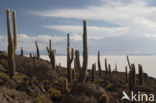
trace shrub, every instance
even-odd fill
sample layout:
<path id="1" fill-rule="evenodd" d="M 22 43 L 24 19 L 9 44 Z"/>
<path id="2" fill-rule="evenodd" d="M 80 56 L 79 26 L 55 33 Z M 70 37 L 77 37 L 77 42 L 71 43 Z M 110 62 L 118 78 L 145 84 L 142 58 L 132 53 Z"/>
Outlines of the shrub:
<path id="1" fill-rule="evenodd" d="M 46 96 L 44 95 L 40 95 L 36 97 L 36 102 L 39 103 L 54 103 Z"/>

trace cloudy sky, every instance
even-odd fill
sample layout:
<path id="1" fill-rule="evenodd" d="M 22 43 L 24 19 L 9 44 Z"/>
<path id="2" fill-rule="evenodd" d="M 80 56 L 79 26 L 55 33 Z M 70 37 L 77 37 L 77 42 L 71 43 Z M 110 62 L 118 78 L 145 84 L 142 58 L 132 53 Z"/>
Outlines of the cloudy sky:
<path id="1" fill-rule="evenodd" d="M 45 48 L 48 44 L 48 40 L 52 38 L 53 44 L 53 48 L 56 49 L 58 54 L 66 54 L 66 34 L 70 32 L 71 38 L 71 47 L 80 50 L 82 53 L 82 20 L 85 19 L 87 20 L 88 30 L 88 38 L 89 54 L 96 54 L 99 49 L 103 55 L 119 55 L 136 54 L 142 55 L 149 54 L 156 55 L 156 1 L 152 0 L 1 0 L 0 3 L 0 50 L 7 50 L 7 40 L 6 17 L 6 8 L 10 8 L 10 10 L 16 10 L 17 16 L 18 38 L 18 51 L 22 45 L 24 50 L 29 52 L 31 51 L 35 51 L 35 46 L 34 42 L 38 40 L 39 47 L 43 54 L 46 50 Z"/>

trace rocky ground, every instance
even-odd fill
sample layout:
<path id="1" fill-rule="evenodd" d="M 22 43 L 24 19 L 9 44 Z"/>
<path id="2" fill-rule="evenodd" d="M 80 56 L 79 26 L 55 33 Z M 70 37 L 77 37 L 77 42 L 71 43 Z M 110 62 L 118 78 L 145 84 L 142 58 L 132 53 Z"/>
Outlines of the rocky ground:
<path id="1" fill-rule="evenodd" d="M 130 92 L 128 88 L 128 83 L 125 82 L 125 77 L 124 79 L 125 73 L 123 72 L 119 72 L 113 73 L 112 71 L 112 76 L 108 76 L 106 75 L 102 78 L 101 79 L 98 75 L 98 70 L 96 73 L 95 80 L 96 81 L 92 82 L 91 77 L 91 72 L 92 71 L 88 70 L 88 77 L 86 83 L 84 84 L 77 83 L 77 78 L 75 72 L 75 78 L 71 84 L 69 84 L 68 88 L 65 88 L 66 73 L 66 68 L 60 66 L 56 66 L 56 72 L 53 71 L 49 62 L 44 60 L 31 59 L 28 57 L 22 57 L 17 55 L 15 56 L 16 64 L 16 71 L 17 71 L 16 75 L 12 78 L 9 77 L 7 73 L 7 65 L 8 58 L 7 53 L 3 52 L 0 52 L 0 103 L 107 103 L 105 99 L 109 100 L 108 103 L 121 103 L 122 94 L 122 90 L 128 93 Z M 136 85 L 134 92 L 135 91 L 140 91 L 146 93 L 156 93 L 156 79 L 148 76 L 148 75 L 144 73 L 144 86 Z M 138 76 L 137 78 L 137 84 L 138 84 Z M 102 74 L 105 74 L 104 70 Z M 127 103 L 126 100 L 125 103 Z"/>

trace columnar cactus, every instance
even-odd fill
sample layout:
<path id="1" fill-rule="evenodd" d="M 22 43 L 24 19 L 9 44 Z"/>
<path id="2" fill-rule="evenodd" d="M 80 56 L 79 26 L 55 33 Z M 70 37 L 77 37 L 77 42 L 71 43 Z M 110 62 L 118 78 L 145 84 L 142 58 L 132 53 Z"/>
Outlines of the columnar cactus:
<path id="1" fill-rule="evenodd" d="M 11 29 L 10 16 L 10 11 L 8 8 L 6 12 L 7 18 L 7 24 L 8 38 L 8 73 L 10 77 L 14 76 L 15 74 L 16 69 L 15 62 L 15 57 L 14 57 L 17 44 L 17 38 L 16 23 L 16 14 L 14 10 L 13 13 L 13 24 L 14 32 L 13 30 L 14 34 L 12 39 L 12 35 Z"/>
<path id="2" fill-rule="evenodd" d="M 51 40 L 49 40 L 49 47 L 46 47 L 48 53 L 48 57 L 49 56 L 52 68 L 52 70 L 56 71 L 56 62 L 55 58 L 56 50 L 51 48 L 53 47 L 52 46 L 51 43 L 52 45 Z"/>
<path id="3" fill-rule="evenodd" d="M 128 82 L 128 75 L 127 66 L 125 66 L 125 80 L 127 84 Z"/>
<path id="4" fill-rule="evenodd" d="M 68 80 L 66 79 L 64 79 L 64 83 L 63 88 L 64 93 L 67 93 L 69 91 L 68 84 Z"/>
<path id="5" fill-rule="evenodd" d="M 80 79 L 81 83 L 84 83 L 86 81 L 88 73 L 87 74 L 88 62 L 88 47 L 87 34 L 87 24 L 86 20 L 83 20 L 83 62 L 81 75 L 79 81 Z"/>
<path id="6" fill-rule="evenodd" d="M 136 78 L 135 65 L 133 64 L 132 63 L 130 68 L 132 69 L 130 69 L 129 78 L 129 88 L 130 90 L 134 90 L 135 88 L 136 82 Z"/>
<path id="7" fill-rule="evenodd" d="M 139 85 L 143 85 L 143 72 L 142 65 L 140 64 L 138 64 L 139 74 Z"/>
<path id="8" fill-rule="evenodd" d="M 102 73 L 100 60 L 100 51 L 98 51 L 98 67 L 99 71 L 99 75 L 102 79 Z"/>
<path id="9" fill-rule="evenodd" d="M 72 69 L 72 78 L 74 81 L 75 77 L 75 69 Z"/>
<path id="10" fill-rule="evenodd" d="M 39 61 L 40 57 L 40 53 L 37 41 L 35 41 L 37 54 L 37 58 Z"/>
<path id="11" fill-rule="evenodd" d="M 128 55 L 127 56 L 127 60 L 129 68 L 130 69 L 131 69 L 131 65 Z"/>
<path id="12" fill-rule="evenodd" d="M 72 74 L 71 65 L 74 58 L 74 51 L 73 47 L 70 54 L 70 38 L 68 33 L 67 35 L 67 74 L 68 82 L 71 83 L 72 81 Z"/>
<path id="13" fill-rule="evenodd" d="M 32 58 L 32 54 L 31 51 L 29 55 L 30 57 L 31 58 Z"/>
<path id="14" fill-rule="evenodd" d="M 108 69 L 107 62 L 107 58 L 105 58 L 105 64 L 106 74 L 108 74 Z"/>
<path id="15" fill-rule="evenodd" d="M 13 36 L 14 44 L 14 51 L 16 51 L 17 45 L 17 33 L 16 20 L 16 11 L 14 9 L 12 13 L 13 19 L 13 32 L 14 38 Z"/>
<path id="16" fill-rule="evenodd" d="M 24 52 L 22 46 L 21 49 L 21 56 L 24 56 Z"/>
<path id="17" fill-rule="evenodd" d="M 75 50 L 75 54 L 74 65 L 74 69 L 77 70 L 75 71 L 80 73 L 81 69 L 79 54 L 79 51 L 77 50 Z"/>
<path id="18" fill-rule="evenodd" d="M 111 66 L 112 65 L 108 64 L 109 72 L 109 76 L 112 76 Z"/>
<path id="19" fill-rule="evenodd" d="M 96 63 L 92 64 L 92 82 L 96 81 L 95 80 L 95 76 L 96 68 Z"/>
<path id="20" fill-rule="evenodd" d="M 117 64 L 115 64 L 115 70 L 117 73 Z"/>

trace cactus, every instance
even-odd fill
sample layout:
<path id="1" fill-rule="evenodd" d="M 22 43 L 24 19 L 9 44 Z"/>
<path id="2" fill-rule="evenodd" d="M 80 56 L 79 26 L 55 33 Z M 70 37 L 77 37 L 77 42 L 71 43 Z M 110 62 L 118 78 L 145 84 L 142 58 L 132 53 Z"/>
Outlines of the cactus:
<path id="1" fill-rule="evenodd" d="M 92 64 L 92 82 L 96 81 L 95 80 L 95 76 L 96 68 L 96 63 Z"/>
<path id="2" fill-rule="evenodd" d="M 80 73 L 81 69 L 80 60 L 79 55 L 79 51 L 77 50 L 75 50 L 75 56 L 74 63 L 74 67 L 75 71 Z"/>
<path id="3" fill-rule="evenodd" d="M 30 57 L 31 58 L 32 58 L 32 54 L 31 51 L 29 55 Z"/>
<path id="4" fill-rule="evenodd" d="M 115 64 L 115 70 L 117 73 L 117 64 Z"/>
<path id="5" fill-rule="evenodd" d="M 142 65 L 140 64 L 138 64 L 139 74 L 139 85 L 143 85 L 143 72 Z"/>
<path id="6" fill-rule="evenodd" d="M 87 78 L 88 72 L 87 74 L 88 62 L 88 47 L 87 34 L 87 24 L 86 20 L 83 20 L 83 63 L 80 76 L 79 80 L 81 83 L 85 83 L 85 82 Z"/>
<path id="7" fill-rule="evenodd" d="M 72 47 L 71 54 L 70 53 L 70 37 L 69 36 L 71 35 L 67 34 L 67 74 L 68 82 L 71 83 L 72 81 L 72 74 L 71 65 L 74 58 L 74 50 Z"/>
<path id="8" fill-rule="evenodd" d="M 109 76 L 112 76 L 111 66 L 112 65 L 108 64 L 109 72 Z"/>
<path id="9" fill-rule="evenodd" d="M 127 56 L 127 60 L 129 68 L 130 69 L 131 69 L 131 65 L 128 55 Z"/>
<path id="10" fill-rule="evenodd" d="M 37 41 L 35 41 L 37 54 L 37 58 L 39 61 L 40 57 L 40 53 Z"/>
<path id="11" fill-rule="evenodd" d="M 13 37 L 14 43 L 14 51 L 16 51 L 17 45 L 17 33 L 16 20 L 16 11 L 14 9 L 12 13 L 13 21 L 13 31 L 14 39 Z"/>
<path id="12" fill-rule="evenodd" d="M 68 80 L 66 79 L 64 79 L 64 83 L 63 88 L 64 93 L 67 93 L 69 91 L 68 84 Z"/>
<path id="13" fill-rule="evenodd" d="M 8 8 L 6 12 L 7 18 L 7 24 L 8 38 L 8 73 L 10 77 L 14 76 L 15 74 L 16 69 L 15 60 L 15 56 L 14 58 L 16 48 L 17 46 L 17 38 L 16 23 L 16 14 L 14 10 L 13 13 L 13 24 L 14 32 L 13 30 L 14 34 L 12 39 L 12 35 L 11 29 L 10 16 L 10 11 Z"/>
<path id="14" fill-rule="evenodd" d="M 107 63 L 107 58 L 105 58 L 105 64 L 106 74 L 108 74 L 108 70 Z"/>
<path id="15" fill-rule="evenodd" d="M 127 66 L 125 66 L 125 80 L 127 84 L 128 82 L 128 75 Z"/>
<path id="16" fill-rule="evenodd" d="M 46 47 L 48 53 L 48 57 L 49 56 L 52 68 L 52 70 L 56 71 L 56 62 L 55 58 L 56 50 L 54 49 L 52 49 L 52 44 L 51 46 L 52 43 L 50 39 L 49 41 L 49 47 Z"/>
<path id="17" fill-rule="evenodd" d="M 133 64 L 132 63 L 130 68 L 132 69 L 130 69 L 129 78 L 129 88 L 130 90 L 134 90 L 136 83 L 136 78 L 135 69 L 135 65 Z"/>
<path id="18" fill-rule="evenodd" d="M 98 67 L 99 71 L 99 75 L 102 79 L 102 73 L 100 61 L 100 51 L 98 51 Z"/>
<path id="19" fill-rule="evenodd" d="M 75 77 L 75 71 L 76 70 L 72 69 L 72 78 L 74 81 Z"/>
<path id="20" fill-rule="evenodd" d="M 21 49 L 21 56 L 24 56 L 24 52 L 22 46 Z"/>

